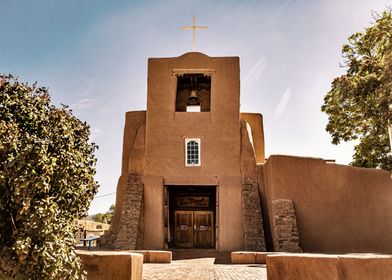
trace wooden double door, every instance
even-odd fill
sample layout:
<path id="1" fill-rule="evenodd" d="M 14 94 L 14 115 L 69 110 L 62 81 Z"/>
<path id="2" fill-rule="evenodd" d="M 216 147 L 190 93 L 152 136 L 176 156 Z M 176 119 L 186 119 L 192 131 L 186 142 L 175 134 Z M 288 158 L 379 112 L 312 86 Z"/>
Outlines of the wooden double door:
<path id="1" fill-rule="evenodd" d="M 214 248 L 214 230 L 213 211 L 190 211 L 176 210 L 175 213 L 175 246 L 178 248 Z"/>

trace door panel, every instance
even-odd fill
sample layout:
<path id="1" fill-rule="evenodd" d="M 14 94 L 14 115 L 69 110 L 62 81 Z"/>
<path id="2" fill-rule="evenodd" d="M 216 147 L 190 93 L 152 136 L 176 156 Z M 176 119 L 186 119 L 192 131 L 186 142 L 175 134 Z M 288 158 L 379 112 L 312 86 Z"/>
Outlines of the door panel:
<path id="1" fill-rule="evenodd" d="M 193 211 L 175 211 L 175 242 L 177 247 L 186 248 L 192 248 L 193 246 Z"/>
<path id="2" fill-rule="evenodd" d="M 194 247 L 197 248 L 212 248 L 213 246 L 213 239 L 214 241 L 213 235 L 214 231 L 213 230 L 213 212 L 211 211 L 194 211 Z"/>
<path id="3" fill-rule="evenodd" d="M 177 248 L 214 248 L 214 230 L 213 211 L 175 211 L 175 243 Z"/>

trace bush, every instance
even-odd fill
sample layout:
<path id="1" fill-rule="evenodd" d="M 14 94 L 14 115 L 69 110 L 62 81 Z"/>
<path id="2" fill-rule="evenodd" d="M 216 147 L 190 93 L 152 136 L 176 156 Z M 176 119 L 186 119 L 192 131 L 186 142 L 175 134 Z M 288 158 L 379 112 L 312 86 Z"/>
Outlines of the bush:
<path id="1" fill-rule="evenodd" d="M 107 224 L 111 224 L 114 213 L 115 207 L 114 203 L 113 205 L 110 206 L 109 211 L 108 211 L 104 213 L 98 213 L 93 216 L 92 215 L 92 220 L 96 222 L 107 223 Z"/>
<path id="2" fill-rule="evenodd" d="M 89 143 L 89 126 L 72 115 L 71 111 L 65 106 L 58 108 L 52 105 L 46 88 L 21 83 L 10 75 L 0 75 L 0 278 L 25 279 L 83 279 L 82 266 L 74 248 L 75 221 L 86 213 L 89 205 L 98 187 L 94 179 L 96 160 L 93 153 L 97 147 L 94 143 Z"/>

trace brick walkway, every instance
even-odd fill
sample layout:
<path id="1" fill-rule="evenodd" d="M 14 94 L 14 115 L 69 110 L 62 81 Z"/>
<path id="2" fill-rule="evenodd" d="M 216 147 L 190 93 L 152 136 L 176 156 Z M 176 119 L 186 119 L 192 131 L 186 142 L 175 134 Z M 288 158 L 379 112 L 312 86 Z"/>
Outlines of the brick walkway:
<path id="1" fill-rule="evenodd" d="M 178 260 L 174 261 L 170 264 L 159 264 L 147 263 L 143 264 L 143 280 L 157 279 L 162 280 L 211 280 L 215 279 L 224 280 L 267 280 L 265 265 L 238 265 L 214 264 L 214 258 L 200 258 L 198 259 Z"/>

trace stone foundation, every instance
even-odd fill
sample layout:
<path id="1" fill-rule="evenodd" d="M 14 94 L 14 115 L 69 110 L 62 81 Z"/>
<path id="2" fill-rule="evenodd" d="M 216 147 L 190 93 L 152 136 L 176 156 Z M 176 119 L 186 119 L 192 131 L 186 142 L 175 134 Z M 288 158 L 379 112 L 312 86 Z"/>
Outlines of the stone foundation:
<path id="1" fill-rule="evenodd" d="M 299 245 L 299 234 L 297 226 L 295 211 L 293 201 L 285 199 L 279 199 L 272 202 L 273 228 L 274 251 L 285 252 L 300 253 L 303 251 Z"/>
<path id="2" fill-rule="evenodd" d="M 265 243 L 263 227 L 262 222 L 262 213 L 259 194 L 258 188 L 257 179 L 253 178 L 247 178 L 243 180 L 242 189 L 243 218 L 244 222 L 244 249 L 252 251 L 266 251 Z"/>
<path id="3" fill-rule="evenodd" d="M 124 191 L 123 205 L 121 211 L 120 225 L 118 234 L 110 237 L 106 242 L 105 246 L 110 248 L 119 249 L 124 249 L 133 250 L 142 249 L 143 243 L 143 189 L 144 187 L 142 177 L 134 174 L 129 174 L 127 181 L 127 185 Z"/>

